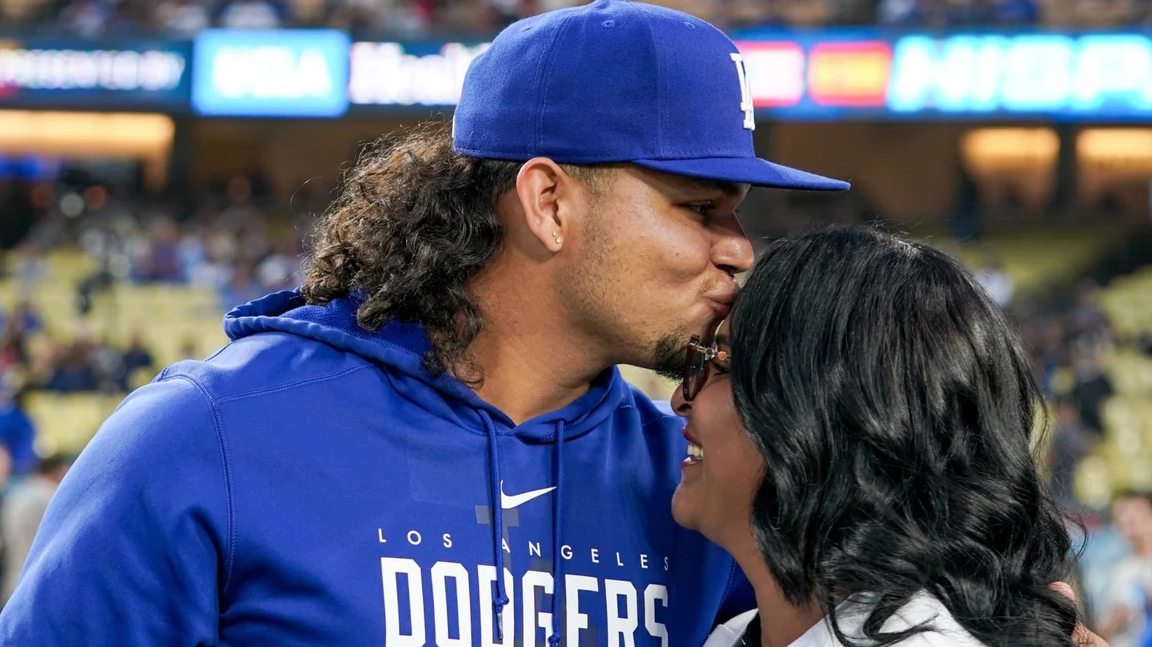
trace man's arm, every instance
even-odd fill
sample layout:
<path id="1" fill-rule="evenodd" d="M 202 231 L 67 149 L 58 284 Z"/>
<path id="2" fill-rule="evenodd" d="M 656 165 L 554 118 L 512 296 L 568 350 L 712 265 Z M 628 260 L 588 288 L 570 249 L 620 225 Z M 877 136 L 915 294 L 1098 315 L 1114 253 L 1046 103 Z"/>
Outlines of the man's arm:
<path id="1" fill-rule="evenodd" d="M 105 423 L 63 481 L 49 505 L 14 594 L 0 616 L 0 645 L 58 647 L 82 644 L 94 647 L 181 647 L 216 643 L 221 588 L 225 587 L 231 562 L 230 496 L 224 450 L 213 405 L 199 384 L 178 376 L 146 386 L 131 396 Z"/>

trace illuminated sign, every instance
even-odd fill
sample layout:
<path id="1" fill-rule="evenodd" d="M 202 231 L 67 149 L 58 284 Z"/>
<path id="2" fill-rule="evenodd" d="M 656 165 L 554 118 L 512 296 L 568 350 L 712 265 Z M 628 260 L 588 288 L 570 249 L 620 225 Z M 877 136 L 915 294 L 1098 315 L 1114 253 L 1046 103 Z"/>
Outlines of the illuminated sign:
<path id="1" fill-rule="evenodd" d="M 897 40 L 887 106 L 898 113 L 938 112 L 959 114 L 1008 112 L 1068 117 L 1113 118 L 1152 117 L 1152 40 L 1142 35 L 1108 34 L 1073 36 L 1047 34 L 1011 36 L 991 35 L 968 35 L 940 38 L 909 36 Z"/>
<path id="2" fill-rule="evenodd" d="M 820 43 L 814 46 L 810 53 L 808 81 L 809 93 L 815 103 L 828 106 L 884 106 L 892 60 L 892 49 L 887 43 L 864 41 L 860 42 L 844 42 Z"/>
<path id="3" fill-rule="evenodd" d="M 208 30 L 197 35 L 194 47 L 196 63 L 193 76 L 192 102 L 196 111 L 202 115 L 331 117 L 342 115 L 347 109 L 348 60 L 349 38 L 345 32 L 332 30 L 268 31 Z"/>
<path id="4" fill-rule="evenodd" d="M 750 85 L 754 106 L 758 108 L 794 105 L 802 99 L 805 91 L 805 53 L 798 43 L 788 42 L 752 42 L 746 41 L 738 43 L 745 65 L 746 74 Z"/>
<path id="5" fill-rule="evenodd" d="M 30 40 L 0 42 L 0 107 L 92 107 L 162 109 L 184 107 L 188 100 L 188 73 L 190 54 L 187 47 L 178 44 L 118 43 L 116 47 L 104 48 L 84 43 Z"/>
<path id="6" fill-rule="evenodd" d="M 754 106 L 772 118 L 810 120 L 1005 117 L 1045 117 L 1055 119 L 1152 119 L 1152 40 L 1143 34 L 1009 34 L 899 35 L 871 30 L 784 31 L 756 30 L 735 34 L 736 43 L 743 56 Z M 349 56 L 348 98 L 354 106 L 452 106 L 457 102 L 468 65 L 487 48 L 487 44 L 364 42 L 352 45 Z"/>
<path id="7" fill-rule="evenodd" d="M 353 105 L 421 105 L 442 106 L 455 105 L 459 99 L 466 71 L 473 60 L 487 49 L 488 43 L 472 46 L 457 43 L 448 43 L 431 50 L 415 45 L 406 46 L 395 42 L 359 42 L 352 46 L 350 57 L 349 99 Z"/>
<path id="8" fill-rule="evenodd" d="M 1152 120 L 1152 33 L 897 33 L 868 29 L 786 31 L 767 29 L 738 32 L 734 36 L 743 58 L 754 105 L 765 117 L 785 120 L 1034 118 L 1110 121 Z M 438 42 L 351 42 L 346 32 L 331 30 L 206 30 L 192 42 L 118 41 L 109 44 L 41 38 L 0 41 L 0 108 L 183 111 L 191 107 L 203 115 L 271 117 L 338 117 L 353 107 L 359 111 L 413 107 L 450 107 L 457 103 L 468 66 L 487 49 L 488 43 Z"/>

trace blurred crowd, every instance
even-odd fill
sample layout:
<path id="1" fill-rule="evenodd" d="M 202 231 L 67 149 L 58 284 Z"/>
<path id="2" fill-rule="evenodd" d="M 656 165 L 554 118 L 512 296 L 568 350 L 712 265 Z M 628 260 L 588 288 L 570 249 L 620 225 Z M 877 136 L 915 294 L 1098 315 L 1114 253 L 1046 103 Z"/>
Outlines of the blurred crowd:
<path id="1" fill-rule="evenodd" d="M 238 175 L 197 200 L 190 208 L 179 198 L 146 201 L 121 198 L 117 187 L 81 181 L 67 184 L 0 182 L 0 200 L 5 206 L 5 221 L 16 231 L 0 231 L 0 247 L 11 246 L 3 276 L 15 284 L 22 297 L 6 311 L 0 308 L 0 378 L 15 373 L 30 387 L 60 392 L 125 392 L 138 382 L 137 371 L 156 371 L 154 355 L 138 332 L 128 336 L 129 342 L 117 348 L 100 337 L 86 322 L 99 295 L 122 283 L 183 285 L 216 293 L 220 313 L 274 291 L 295 288 L 300 281 L 301 230 L 290 218 L 270 218 L 267 203 L 254 188 L 260 180 Z M 45 330 L 34 299 L 28 298 L 48 282 L 45 257 L 49 251 L 67 246 L 79 246 L 94 266 L 72 286 L 68 286 L 79 324 L 66 341 Z M 188 339 L 182 348 L 182 358 L 194 358 L 211 349 L 197 348 L 197 340 Z M 304 188 L 296 195 L 295 208 L 310 209 L 311 199 Z M 280 224 L 276 232 L 270 223 Z"/>
<path id="2" fill-rule="evenodd" d="M 363 34 L 413 38 L 432 35 L 490 34 L 522 17 L 586 2 L 579 0 L 0 0 L 0 28 L 19 28 L 23 34 L 41 31 L 57 34 L 62 32 L 83 37 L 121 36 L 157 31 L 182 38 L 209 27 L 252 29 L 333 27 Z M 1019 27 L 1032 26 L 1100 28 L 1152 25 L 1152 4 L 1144 0 L 659 0 L 655 2 L 692 13 L 727 29 L 763 27 L 806 27 L 852 25 L 876 25 L 896 27 Z"/>
<path id="3" fill-rule="evenodd" d="M 216 292 L 219 313 L 275 290 L 294 288 L 299 282 L 301 239 L 290 217 L 269 217 L 274 208 L 256 178 L 241 176 L 228 179 L 192 203 L 177 196 L 146 202 L 129 189 L 88 179 L 31 183 L 19 180 L 0 181 L 0 250 L 8 251 L 0 279 L 16 285 L 19 298 L 0 311 L 0 604 L 9 597 L 48 503 L 74 458 L 66 455 L 39 456 L 36 451 L 36 430 L 26 402 L 33 391 L 125 393 L 162 368 L 139 332 L 130 335 L 126 344 L 117 347 L 95 333 L 89 316 L 99 292 L 121 283 L 192 286 Z M 33 296 L 62 287 L 73 292 L 78 326 L 71 331 L 48 331 Z M 74 285 L 60 286 L 50 273 L 45 256 L 56 248 L 78 246 L 93 263 Z M 310 196 L 306 185 L 294 197 L 292 208 L 312 213 L 324 196 Z M 202 358 L 207 351 L 190 338 L 182 349 L 182 358 Z M 270 222 L 281 222 L 280 232 L 271 231 Z"/>
<path id="4" fill-rule="evenodd" d="M 975 272 L 977 279 L 1017 322 L 1036 378 L 1049 402 L 1047 445 L 1042 457 L 1052 491 L 1060 505 L 1080 519 L 1087 534 L 1077 580 L 1090 624 L 1115 647 L 1152 647 L 1152 492 L 1128 491 L 1117 495 L 1108 511 L 1085 508 L 1075 497 L 1074 476 L 1078 465 L 1105 439 L 1104 405 L 1115 392 L 1104 366 L 1107 352 L 1134 349 L 1152 356 L 1152 337 L 1130 339 L 1117 337 L 1099 303 L 1100 286 L 1091 278 L 1082 278 L 1073 286 L 1039 297 L 1018 295 L 1011 278 L 992 254 Z"/>

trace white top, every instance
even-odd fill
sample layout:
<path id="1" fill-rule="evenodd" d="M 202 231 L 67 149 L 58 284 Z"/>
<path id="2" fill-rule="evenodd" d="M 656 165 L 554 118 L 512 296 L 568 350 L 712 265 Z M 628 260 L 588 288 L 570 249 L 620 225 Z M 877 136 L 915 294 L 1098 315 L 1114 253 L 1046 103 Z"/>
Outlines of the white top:
<path id="1" fill-rule="evenodd" d="M 897 644 L 901 647 L 986 647 L 961 628 L 941 602 L 924 591 L 915 596 L 883 625 L 882 632 L 897 632 L 929 622 L 933 629 L 913 636 Z M 861 628 L 870 610 L 869 596 L 855 596 L 836 608 L 841 629 L 849 637 L 859 641 L 865 641 Z M 716 628 L 703 647 L 739 647 L 745 630 L 758 613 L 755 609 L 741 615 Z M 792 643 L 789 647 L 843 647 L 831 629 L 827 617 Z"/>

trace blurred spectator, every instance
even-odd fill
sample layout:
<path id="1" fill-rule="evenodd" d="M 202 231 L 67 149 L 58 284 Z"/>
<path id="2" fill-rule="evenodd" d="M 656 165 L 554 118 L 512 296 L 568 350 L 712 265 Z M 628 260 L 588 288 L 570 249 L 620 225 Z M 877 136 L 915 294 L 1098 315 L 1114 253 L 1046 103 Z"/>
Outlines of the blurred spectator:
<path id="1" fill-rule="evenodd" d="M 263 260 L 257 267 L 257 278 L 263 292 L 269 293 L 276 291 L 297 288 L 300 283 L 299 271 L 301 267 L 300 259 L 301 255 L 300 241 L 293 233 L 282 238 L 276 251 Z"/>
<path id="2" fill-rule="evenodd" d="M 326 26 L 330 11 L 329 3 L 325 0 L 293 0 L 291 4 L 291 17 L 294 28 L 310 28 Z M 379 4 L 371 0 L 366 4 L 373 5 Z"/>
<path id="3" fill-rule="evenodd" d="M 1104 429 L 1101 415 L 1104 402 L 1114 393 L 1113 387 L 1103 368 L 1101 351 L 1093 348 L 1084 350 L 1078 353 L 1074 360 L 1075 384 L 1072 389 L 1071 396 L 1078 405 L 1083 421 L 1091 428 L 1098 431 Z"/>
<path id="4" fill-rule="evenodd" d="M 30 298 L 26 295 L 18 302 L 16 307 L 12 313 L 6 316 L 0 313 L 0 322 L 15 321 L 14 325 L 18 327 L 21 331 L 29 333 L 38 331 L 41 327 L 41 321 L 40 316 L 37 311 Z"/>
<path id="5" fill-rule="evenodd" d="M 217 220 L 217 225 L 230 229 L 236 229 L 264 220 L 256 204 L 255 188 L 251 179 L 245 176 L 235 176 L 228 180 L 225 191 L 228 203 L 219 213 Z"/>
<path id="6" fill-rule="evenodd" d="M 1075 402 L 1066 397 L 1055 398 L 1053 405 L 1055 420 L 1048 455 L 1048 466 L 1050 473 L 1051 489 L 1058 502 L 1063 506 L 1072 509 L 1078 507 L 1075 500 L 1074 477 L 1076 468 L 1081 460 L 1092 451 L 1102 436 L 1100 432 L 1084 425 Z"/>
<path id="7" fill-rule="evenodd" d="M 141 32 L 151 27 L 154 10 L 150 0 L 116 0 L 105 25 L 104 34 L 122 34 L 129 35 Z"/>
<path id="8" fill-rule="evenodd" d="M 220 291 L 221 310 L 228 311 L 237 306 L 242 305 L 260 297 L 264 294 L 259 284 L 253 275 L 253 268 L 251 263 L 247 260 L 238 262 L 233 269 L 232 276 L 228 282 Z"/>
<path id="9" fill-rule="evenodd" d="M 932 27 L 943 28 L 950 26 L 965 27 L 986 24 L 991 21 L 991 9 L 988 2 L 977 0 L 942 0 L 935 3 L 925 12 Z"/>
<path id="10" fill-rule="evenodd" d="M 179 230 L 174 220 L 166 216 L 156 217 L 152 224 L 151 237 L 141 243 L 139 251 L 139 265 L 137 273 L 139 279 L 144 281 L 165 282 L 177 282 L 183 280 L 183 267 L 181 261 Z"/>
<path id="11" fill-rule="evenodd" d="M 127 348 L 121 359 L 121 366 L 116 382 L 121 391 L 127 391 L 131 388 L 134 373 L 145 369 L 150 370 L 155 368 L 155 361 L 151 352 L 147 347 L 140 332 L 134 332 Z"/>
<path id="12" fill-rule="evenodd" d="M 977 280 L 999 306 L 1008 307 L 1012 301 L 1016 286 L 1011 278 L 1003 269 L 998 259 L 990 256 L 982 268 L 976 272 Z"/>
<path id="13" fill-rule="evenodd" d="M 1039 20 L 1039 10 L 1035 0 L 989 0 L 991 6 L 990 11 L 992 21 L 996 26 L 1015 27 L 1034 26 Z"/>
<path id="14" fill-rule="evenodd" d="M 1067 4 L 1071 5 L 1071 10 L 1075 24 L 1088 28 L 1100 28 L 1130 24 L 1137 15 L 1137 0 L 1066 0 Z M 1146 5 L 1148 0 L 1140 0 L 1139 4 Z"/>
<path id="15" fill-rule="evenodd" d="M 1117 497 L 1112 508 L 1113 522 L 1118 532 L 1129 544 L 1132 553 L 1113 568 L 1104 608 L 1100 616 L 1099 630 L 1113 647 L 1143 647 L 1148 626 L 1147 618 L 1152 606 L 1152 495 L 1141 492 L 1127 492 Z"/>
<path id="16" fill-rule="evenodd" d="M 1101 335 L 1106 333 L 1108 329 L 1107 318 L 1098 305 L 1098 299 L 1099 287 L 1092 281 L 1086 280 L 1079 283 L 1076 288 L 1076 303 L 1071 313 L 1070 320 L 1070 332 L 1073 336 L 1090 335 Z"/>
<path id="17" fill-rule="evenodd" d="M 726 14 L 720 17 L 718 22 L 732 29 L 747 28 L 783 28 L 788 26 L 788 20 L 784 13 L 784 3 L 780 0 L 736 0 L 723 4 L 726 8 Z"/>
<path id="18" fill-rule="evenodd" d="M 4 323 L 3 332 L 0 336 L 0 372 L 4 372 L 24 366 L 29 361 L 26 332 L 18 318 L 11 318 Z"/>
<path id="19" fill-rule="evenodd" d="M 47 266 L 42 254 L 32 239 L 27 239 L 20 246 L 20 251 L 15 268 L 11 269 L 13 275 L 22 290 L 29 290 L 34 289 L 36 285 L 45 279 L 47 275 Z"/>
<path id="20" fill-rule="evenodd" d="M 188 37 L 211 26 L 211 14 L 203 3 L 196 0 L 168 0 L 159 4 L 156 9 L 156 22 L 159 27 L 175 36 L 182 37 Z"/>
<path id="21" fill-rule="evenodd" d="M 37 216 L 37 209 L 33 199 L 33 189 L 26 181 L 19 179 L 0 181 L 0 213 L 4 214 L 0 219 L 0 249 L 7 249 L 13 247 L 23 241 L 35 225 Z"/>
<path id="22" fill-rule="evenodd" d="M 2 599 L 6 603 L 13 593 L 25 561 L 30 551 L 32 541 L 43 517 L 48 504 L 72 463 L 71 458 L 51 457 L 40 462 L 35 475 L 14 486 L 5 498 L 0 518 L 0 534 L 4 541 L 3 582 Z"/>
<path id="23" fill-rule="evenodd" d="M 921 25 L 926 21 L 930 13 L 930 8 L 926 0 L 880 0 L 878 7 L 878 23 L 884 26 L 903 27 Z"/>
<path id="24" fill-rule="evenodd" d="M 59 19 L 64 30 L 85 38 L 97 38 L 103 34 L 105 27 L 114 7 L 110 2 L 103 2 L 99 0 L 71 0 L 60 14 Z"/>
<path id="25" fill-rule="evenodd" d="M 99 376 L 97 368 L 98 356 L 98 349 L 93 336 L 87 328 L 81 328 L 72 343 L 62 350 L 54 363 L 51 375 L 46 384 L 46 389 L 66 393 L 75 392 L 96 391 L 99 386 Z"/>
<path id="26" fill-rule="evenodd" d="M 224 28 L 243 29 L 274 29 L 280 27 L 282 20 L 280 12 L 276 6 L 266 0 L 229 0 L 224 4 L 219 17 L 219 25 Z"/>
<path id="27" fill-rule="evenodd" d="M 35 425 L 25 409 L 26 398 L 29 390 L 27 386 L 20 386 L 9 396 L 0 401 L 0 448 L 7 452 L 10 461 L 12 474 L 17 475 L 27 474 L 35 467 L 37 458 L 34 450 L 35 436 Z"/>

